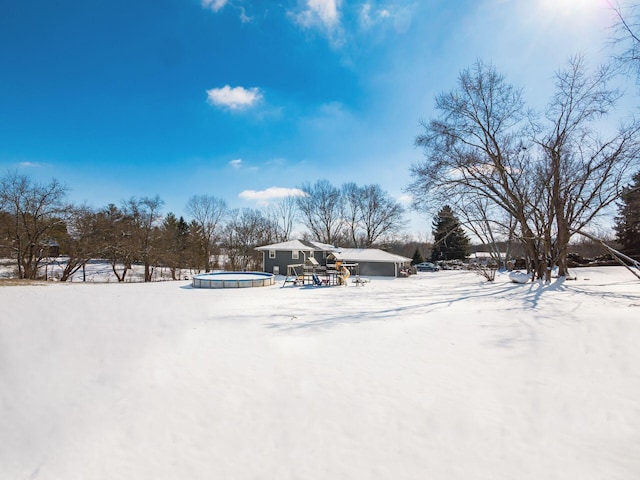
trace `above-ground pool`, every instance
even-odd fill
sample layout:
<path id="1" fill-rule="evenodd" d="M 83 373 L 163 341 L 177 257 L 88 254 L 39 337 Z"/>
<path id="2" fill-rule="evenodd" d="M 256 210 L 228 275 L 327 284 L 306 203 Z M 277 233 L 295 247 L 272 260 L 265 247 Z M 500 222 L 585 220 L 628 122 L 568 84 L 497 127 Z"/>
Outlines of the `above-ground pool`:
<path id="1" fill-rule="evenodd" d="M 195 288 L 237 288 L 256 287 L 272 285 L 275 283 L 275 277 L 273 274 L 260 272 L 215 272 L 195 275 L 192 280 L 192 286 Z"/>

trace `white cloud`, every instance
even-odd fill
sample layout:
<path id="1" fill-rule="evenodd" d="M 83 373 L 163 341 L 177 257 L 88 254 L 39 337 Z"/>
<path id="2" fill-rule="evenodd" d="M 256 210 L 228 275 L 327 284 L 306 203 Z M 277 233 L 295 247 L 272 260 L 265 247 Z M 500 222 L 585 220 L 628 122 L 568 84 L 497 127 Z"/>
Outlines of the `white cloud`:
<path id="1" fill-rule="evenodd" d="M 229 162 L 229 165 L 237 169 L 241 168 L 243 164 L 243 160 L 241 159 L 234 159 Z"/>
<path id="2" fill-rule="evenodd" d="M 339 21 L 339 9 L 341 0 L 306 0 L 306 8 L 300 12 L 292 15 L 296 22 L 303 27 L 310 27 L 321 26 L 329 30 L 335 27 Z"/>
<path id="3" fill-rule="evenodd" d="M 320 113 L 325 116 L 336 117 L 342 116 L 345 114 L 345 110 L 344 106 L 341 102 L 335 101 L 322 104 L 319 109 Z"/>
<path id="4" fill-rule="evenodd" d="M 246 14 L 246 10 L 242 7 L 238 7 L 240 11 L 240 15 L 239 17 L 241 22 L 244 23 L 248 23 L 252 21 L 253 19 Z"/>
<path id="5" fill-rule="evenodd" d="M 271 166 L 275 166 L 280 167 L 286 164 L 287 162 L 285 158 L 275 158 L 266 162 L 266 165 Z"/>
<path id="6" fill-rule="evenodd" d="M 374 18 L 372 17 L 371 13 L 372 7 L 370 3 L 365 3 L 367 4 L 363 4 L 360 13 L 360 24 L 364 29 L 368 29 L 372 27 L 376 22 Z"/>
<path id="7" fill-rule="evenodd" d="M 239 198 L 252 201 L 256 201 L 260 203 L 263 203 L 273 199 L 284 198 L 293 196 L 296 197 L 306 196 L 307 194 L 301 190 L 296 188 L 272 187 L 260 191 L 252 190 L 244 190 L 239 194 Z"/>
<path id="8" fill-rule="evenodd" d="M 205 8 L 210 9 L 215 12 L 217 12 L 221 10 L 227 4 L 228 0 L 202 0 L 202 6 Z"/>
<path id="9" fill-rule="evenodd" d="M 17 165 L 21 168 L 37 168 L 42 166 L 42 164 L 36 162 L 24 161 L 25 162 L 21 162 Z"/>
<path id="10" fill-rule="evenodd" d="M 301 120 L 309 123 L 313 129 L 320 129 L 324 130 L 328 129 L 337 132 L 349 125 L 355 125 L 358 120 L 341 102 L 330 102 L 321 105 L 310 115 Z"/>
<path id="11" fill-rule="evenodd" d="M 360 9 L 359 16 L 359 20 L 360 28 L 364 30 L 368 30 L 381 24 L 390 22 L 394 29 L 398 33 L 403 33 L 407 31 L 411 24 L 412 18 L 412 12 L 410 7 L 403 7 L 399 8 L 396 6 L 376 8 L 372 3 L 364 3 Z"/>
<path id="12" fill-rule="evenodd" d="M 201 0 L 201 4 L 203 8 L 210 10 L 216 13 L 220 12 L 227 5 L 232 8 L 239 12 L 239 18 L 242 23 L 247 23 L 252 22 L 253 18 L 247 15 L 245 8 L 241 5 L 235 5 L 229 2 L 229 0 Z"/>
<path id="13" fill-rule="evenodd" d="M 223 86 L 225 87 L 207 90 L 207 102 L 214 106 L 236 110 L 250 107 L 254 105 L 262 99 L 262 95 L 258 88 L 254 88 L 246 89 L 242 87 L 231 87 L 228 85 Z"/>

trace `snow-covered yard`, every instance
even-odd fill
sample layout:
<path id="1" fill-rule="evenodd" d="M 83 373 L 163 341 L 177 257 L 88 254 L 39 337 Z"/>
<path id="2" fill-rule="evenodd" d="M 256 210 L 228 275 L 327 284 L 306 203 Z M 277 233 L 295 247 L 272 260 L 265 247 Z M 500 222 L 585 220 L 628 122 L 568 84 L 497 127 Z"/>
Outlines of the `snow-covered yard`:
<path id="1" fill-rule="evenodd" d="M 640 282 L 622 268 L 576 269 L 577 281 L 519 285 L 500 274 L 492 284 L 464 270 L 424 273 L 404 279 L 375 278 L 363 287 L 273 287 L 215 290 L 191 289 L 189 281 L 142 284 L 58 284 L 0 287 L 0 478 L 13 480 L 134 479 L 304 479 L 489 479 L 638 479 L 640 463 Z"/>

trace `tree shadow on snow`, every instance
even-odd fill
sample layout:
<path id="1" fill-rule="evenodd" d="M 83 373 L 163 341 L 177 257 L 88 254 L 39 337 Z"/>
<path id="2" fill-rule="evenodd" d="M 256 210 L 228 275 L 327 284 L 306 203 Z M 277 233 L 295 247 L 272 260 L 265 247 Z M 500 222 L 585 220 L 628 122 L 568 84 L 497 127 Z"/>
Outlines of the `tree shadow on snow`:
<path id="1" fill-rule="evenodd" d="M 325 313 L 314 312 L 309 320 L 304 320 L 305 314 L 303 305 L 294 313 L 286 315 L 287 320 L 270 322 L 264 327 L 284 331 L 297 331 L 307 329 L 322 329 L 345 324 L 355 324 L 374 321 L 386 321 L 398 319 L 408 315 L 422 315 L 427 318 L 437 312 L 456 305 L 471 301 L 478 301 L 478 307 L 483 308 L 482 300 L 487 301 L 487 312 L 513 311 L 514 323 L 509 326 L 523 328 L 529 331 L 528 338 L 532 338 L 531 325 L 525 324 L 519 318 L 518 312 L 535 311 L 548 303 L 552 310 L 557 301 L 563 303 L 568 300 L 561 294 L 573 292 L 590 297 L 596 297 L 610 301 L 638 301 L 637 296 L 611 292 L 593 292 L 572 283 L 568 284 L 565 278 L 557 278 L 551 282 L 537 281 L 521 284 L 508 282 L 500 283 L 479 282 L 471 285 L 463 285 L 447 294 L 447 298 L 440 297 L 418 301 L 414 297 L 406 298 L 408 304 L 393 306 L 393 302 L 404 301 L 392 295 L 382 297 L 378 296 L 375 302 L 352 312 L 348 308 L 338 311 L 329 310 Z M 513 340 L 503 338 L 503 346 L 508 347 Z M 574 297 L 570 300 L 576 303 L 575 308 L 579 308 L 580 304 Z M 375 306 L 385 305 L 382 309 Z"/>
<path id="2" fill-rule="evenodd" d="M 266 328 L 288 331 L 319 328 L 327 328 L 343 324 L 354 324 L 375 321 L 386 321 L 400 318 L 404 316 L 417 314 L 426 316 L 460 303 L 480 299 L 489 299 L 496 295 L 508 295 L 522 285 L 506 284 L 488 291 L 484 288 L 473 286 L 464 290 L 459 290 L 447 298 L 442 298 L 415 303 L 408 305 L 402 305 L 383 308 L 366 307 L 362 310 L 352 311 L 347 308 L 337 311 L 329 311 L 323 315 L 313 314 L 314 319 L 307 321 L 303 320 L 304 314 L 304 307 L 300 307 L 299 313 L 284 315 L 290 320 L 281 322 L 273 322 L 265 324 Z M 388 300 L 378 298 L 377 304 L 386 304 L 393 303 L 393 297 Z M 479 285 L 487 285 L 483 283 Z"/>

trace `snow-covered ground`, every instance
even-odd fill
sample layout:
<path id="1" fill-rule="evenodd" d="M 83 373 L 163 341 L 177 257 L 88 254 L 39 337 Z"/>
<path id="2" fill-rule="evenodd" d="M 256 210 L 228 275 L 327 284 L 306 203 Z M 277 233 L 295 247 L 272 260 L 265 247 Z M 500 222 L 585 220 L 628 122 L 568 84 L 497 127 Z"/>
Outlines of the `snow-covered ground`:
<path id="1" fill-rule="evenodd" d="M 59 284 L 0 287 L 0 478 L 13 480 L 196 479 L 337 479 L 533 479 L 638 479 L 640 472 L 640 282 L 623 268 L 607 267 L 575 270 L 577 281 L 516 284 L 499 274 L 494 284 L 464 270 L 423 273 L 404 279 L 375 278 L 363 287 L 271 287 L 217 290 L 191 289 L 189 281 L 142 284 Z"/>

